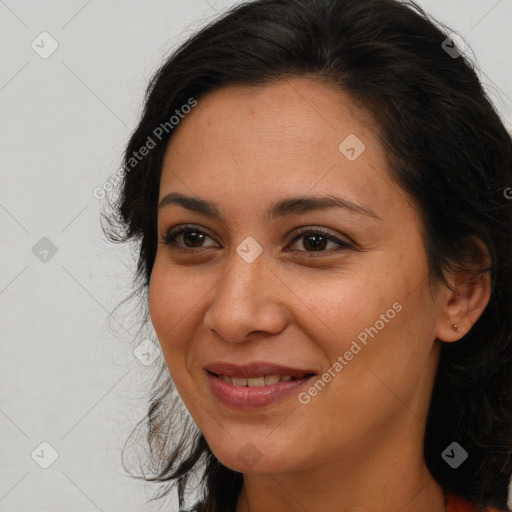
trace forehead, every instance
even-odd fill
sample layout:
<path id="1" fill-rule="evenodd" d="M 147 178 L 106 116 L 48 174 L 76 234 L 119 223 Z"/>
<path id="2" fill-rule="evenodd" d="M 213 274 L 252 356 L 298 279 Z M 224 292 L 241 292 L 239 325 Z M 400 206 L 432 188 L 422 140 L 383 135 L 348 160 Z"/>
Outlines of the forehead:
<path id="1" fill-rule="evenodd" d="M 262 86 L 226 86 L 210 93 L 199 99 L 198 104 L 180 123 L 175 130 L 166 150 L 162 172 L 160 197 L 171 191 L 179 191 L 204 197 L 222 188 L 226 199 L 240 199 L 265 205 L 271 197 L 294 194 L 299 195 L 312 191 L 319 194 L 339 191 L 359 202 L 366 196 L 371 198 L 377 209 L 387 208 L 399 190 L 390 182 L 387 158 L 375 132 L 375 122 L 370 114 L 356 107 L 348 95 L 335 88 L 310 79 L 299 78 L 283 80 Z"/>
<path id="2" fill-rule="evenodd" d="M 374 131 L 376 127 L 373 117 L 363 109 L 357 108 L 350 97 L 344 92 L 333 85 L 329 85 L 307 78 L 288 78 L 261 86 L 229 85 L 213 91 L 200 98 L 197 107 L 180 122 L 170 142 L 173 146 L 173 140 L 186 141 L 191 136 L 197 137 L 196 143 L 203 149 L 214 151 L 218 149 L 235 149 L 234 143 L 245 146 L 259 142 L 271 143 L 271 147 L 288 143 L 295 143 L 296 151 L 303 153 L 309 150 L 329 148 L 338 150 L 338 139 L 345 133 L 355 133 L 373 146 L 377 143 Z M 222 126 L 222 131 L 213 129 Z M 319 144 L 324 140 L 326 144 Z"/>

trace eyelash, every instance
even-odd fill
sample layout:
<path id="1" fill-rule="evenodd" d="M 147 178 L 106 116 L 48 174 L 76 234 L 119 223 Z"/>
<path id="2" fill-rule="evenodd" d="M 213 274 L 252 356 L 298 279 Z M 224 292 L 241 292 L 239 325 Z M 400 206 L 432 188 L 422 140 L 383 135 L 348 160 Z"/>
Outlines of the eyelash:
<path id="1" fill-rule="evenodd" d="M 173 250 L 180 250 L 186 252 L 196 252 L 201 249 L 201 247 L 197 248 L 184 247 L 177 244 L 174 240 L 178 236 L 191 231 L 211 238 L 206 232 L 198 228 L 197 226 L 188 224 L 169 230 L 161 242 L 162 243 L 169 246 Z M 318 228 L 306 228 L 298 233 L 296 237 L 291 241 L 291 245 L 306 235 L 314 235 L 321 236 L 339 245 L 341 250 L 354 249 L 352 245 L 335 237 L 329 233 Z M 298 252 L 308 254 L 308 257 L 315 257 L 324 253 L 330 254 L 329 250 L 317 251 L 298 250 Z"/>

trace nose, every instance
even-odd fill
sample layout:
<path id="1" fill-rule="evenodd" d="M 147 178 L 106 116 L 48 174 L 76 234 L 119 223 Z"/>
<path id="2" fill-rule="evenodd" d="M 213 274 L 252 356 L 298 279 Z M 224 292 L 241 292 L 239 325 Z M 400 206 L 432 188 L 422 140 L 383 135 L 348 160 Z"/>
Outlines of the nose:
<path id="1" fill-rule="evenodd" d="M 235 252 L 231 258 L 228 270 L 212 291 L 213 295 L 212 301 L 204 316 L 205 327 L 226 341 L 234 343 L 241 343 L 253 338 L 254 334 L 264 335 L 273 335 L 278 334 L 284 330 L 287 324 L 289 316 L 285 301 L 286 295 L 286 287 L 279 279 L 275 270 L 269 267 L 264 251 L 254 262 L 248 263 Z"/>

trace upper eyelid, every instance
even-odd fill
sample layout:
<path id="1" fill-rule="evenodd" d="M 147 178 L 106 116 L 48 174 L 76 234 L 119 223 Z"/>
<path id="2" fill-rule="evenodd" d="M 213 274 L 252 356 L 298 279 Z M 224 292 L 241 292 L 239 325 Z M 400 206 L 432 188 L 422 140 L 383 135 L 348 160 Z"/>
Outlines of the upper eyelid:
<path id="1" fill-rule="evenodd" d="M 327 229 L 314 226 L 307 226 L 298 229 L 295 233 L 290 243 L 294 243 L 296 240 L 304 235 L 312 233 L 313 235 L 317 232 L 321 235 L 325 237 L 330 241 L 337 243 L 342 247 L 348 246 L 352 246 L 355 244 L 351 241 L 344 240 L 341 236 L 333 234 Z M 345 234 L 346 239 L 347 238 Z"/>
<path id="2" fill-rule="evenodd" d="M 330 232 L 328 228 L 321 227 L 314 225 L 309 226 L 303 226 L 296 229 L 292 239 L 287 243 L 294 243 L 297 239 L 306 234 L 318 232 L 329 240 L 335 243 L 338 243 L 340 247 L 344 247 L 348 246 L 353 247 L 356 245 L 347 235 L 342 235 L 349 240 L 348 241 L 343 239 L 343 237 Z M 216 242 L 215 238 L 209 233 L 207 229 L 197 224 L 181 224 L 183 225 L 178 225 L 167 230 L 164 234 L 162 238 L 165 239 L 168 237 L 176 237 L 183 234 L 184 231 L 197 229 L 196 230 L 204 234 Z"/>
<path id="3" fill-rule="evenodd" d="M 215 239 L 209 232 L 208 229 L 200 225 L 194 224 L 180 224 L 168 229 L 164 230 L 163 237 L 161 238 L 165 238 L 170 235 L 175 236 L 182 233 L 182 231 L 191 230 L 195 230 L 205 234 L 209 237 Z"/>

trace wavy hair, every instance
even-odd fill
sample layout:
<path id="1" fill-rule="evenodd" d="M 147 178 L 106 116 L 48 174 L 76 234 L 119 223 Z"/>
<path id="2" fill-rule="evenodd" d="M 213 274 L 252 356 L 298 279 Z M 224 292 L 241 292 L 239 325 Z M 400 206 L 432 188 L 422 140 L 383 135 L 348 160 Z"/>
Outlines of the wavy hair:
<path id="1" fill-rule="evenodd" d="M 199 30 L 176 49 L 150 80 L 140 121 L 127 144 L 123 161 L 123 174 L 117 198 L 107 201 L 111 209 L 101 216 L 108 224 L 102 228 L 111 242 L 136 241 L 138 260 L 134 278 L 146 322 L 150 319 L 146 299 L 157 247 L 157 206 L 163 155 L 172 133 L 168 120 L 190 101 L 226 85 L 262 85 L 292 77 L 309 77 L 344 90 L 359 107 L 372 114 L 390 164 L 391 178 L 412 197 L 420 212 L 431 282 L 444 281 L 447 269 L 465 269 L 472 272 L 491 272 L 491 300 L 473 328 L 457 343 L 443 343 L 426 426 L 424 456 L 428 469 L 444 490 L 478 504 L 505 509 L 512 466 L 512 203 L 506 196 L 512 181 L 512 139 L 483 87 L 467 54 L 446 51 L 446 41 L 452 30 L 428 15 L 414 1 L 380 0 L 258 0 L 240 3 Z M 143 479 L 166 484 L 164 495 L 177 485 L 180 507 L 184 506 L 188 482 L 200 473 L 204 512 L 234 512 L 244 476 L 219 463 L 199 429 L 183 410 L 164 362 L 154 382 L 147 415 L 143 421 L 154 477 Z M 454 472 L 441 458 L 442 451 L 455 440 L 470 454 L 468 460 Z M 490 256 L 490 268 L 476 268 L 474 263 L 482 253 L 476 240 L 482 241 Z M 158 144 L 135 162 L 134 155 L 155 136 L 155 128 L 160 127 Z"/>

